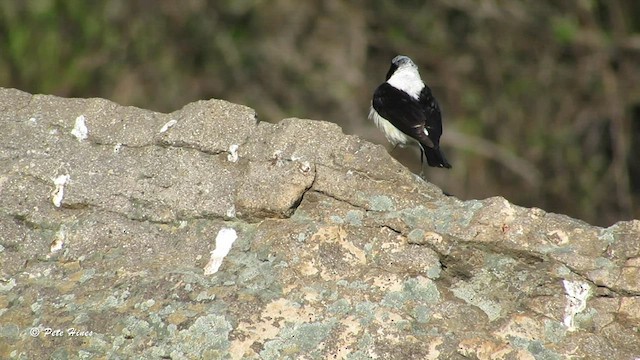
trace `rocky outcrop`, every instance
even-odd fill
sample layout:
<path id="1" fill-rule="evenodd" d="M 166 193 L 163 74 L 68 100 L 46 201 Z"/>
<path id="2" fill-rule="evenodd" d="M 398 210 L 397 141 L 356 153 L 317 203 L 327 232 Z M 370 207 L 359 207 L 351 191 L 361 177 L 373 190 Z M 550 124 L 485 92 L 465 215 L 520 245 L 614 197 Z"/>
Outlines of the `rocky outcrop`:
<path id="1" fill-rule="evenodd" d="M 428 359 L 432 358 L 529 359 L 587 358 L 631 359 L 640 355 L 640 221 L 620 222 L 608 228 L 598 228 L 565 216 L 516 206 L 501 198 L 465 201 L 443 195 L 441 190 L 413 175 L 388 155 L 384 148 L 342 133 L 337 125 L 320 121 L 286 119 L 277 124 L 259 123 L 253 109 L 217 100 L 195 102 L 172 114 L 162 114 L 97 99 L 66 99 L 1 89 L 0 102 L 0 358 L 143 358 L 185 359 L 200 358 L 261 359 L 333 358 Z"/>

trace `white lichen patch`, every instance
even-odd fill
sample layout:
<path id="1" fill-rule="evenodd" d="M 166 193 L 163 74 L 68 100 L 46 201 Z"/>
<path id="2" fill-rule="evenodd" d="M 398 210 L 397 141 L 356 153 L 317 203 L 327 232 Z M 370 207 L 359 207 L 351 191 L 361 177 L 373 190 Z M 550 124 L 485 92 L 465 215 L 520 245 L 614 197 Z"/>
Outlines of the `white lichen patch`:
<path id="1" fill-rule="evenodd" d="M 228 161 L 233 163 L 237 162 L 239 157 L 238 155 L 238 151 L 239 145 L 235 144 L 233 144 L 229 146 L 229 148 L 227 158 Z"/>
<path id="2" fill-rule="evenodd" d="M 235 230 L 231 228 L 222 228 L 218 233 L 215 241 L 216 243 L 216 247 L 211 253 L 211 257 L 208 263 L 204 268 L 204 275 L 210 275 L 216 273 L 219 269 L 225 256 L 229 253 L 232 245 L 237 238 L 237 234 Z"/>
<path id="3" fill-rule="evenodd" d="M 84 116 L 85 115 L 81 115 L 76 118 L 74 127 L 71 132 L 72 135 L 75 136 L 78 141 L 82 141 L 86 139 L 88 136 L 88 129 L 85 122 L 86 120 Z"/>
<path id="4" fill-rule="evenodd" d="M 572 331 L 576 330 L 575 323 L 575 316 L 586 309 L 587 300 L 591 294 L 591 288 L 588 283 L 584 282 L 576 281 L 563 280 L 567 301 L 565 308 L 565 314 L 563 322 L 568 329 L 568 331 Z"/>
<path id="5" fill-rule="evenodd" d="M 61 175 L 54 179 L 53 180 L 55 187 L 52 193 L 52 201 L 55 207 L 60 207 L 61 205 L 64 194 L 64 186 L 68 183 L 70 179 L 70 175 L 66 174 L 65 175 Z"/>
<path id="6" fill-rule="evenodd" d="M 160 133 L 164 133 L 165 132 L 176 124 L 177 122 L 177 121 L 173 119 L 164 124 L 163 126 L 160 130 Z"/>

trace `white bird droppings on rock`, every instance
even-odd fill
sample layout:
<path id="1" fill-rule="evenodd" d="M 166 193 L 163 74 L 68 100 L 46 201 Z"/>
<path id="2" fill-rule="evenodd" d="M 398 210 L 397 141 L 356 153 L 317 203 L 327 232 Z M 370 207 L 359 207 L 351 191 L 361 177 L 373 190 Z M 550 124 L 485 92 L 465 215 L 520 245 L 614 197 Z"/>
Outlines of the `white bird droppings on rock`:
<path id="1" fill-rule="evenodd" d="M 230 208 L 226 210 L 226 217 L 230 219 L 232 219 L 236 217 L 236 211 L 235 206 L 233 203 Z"/>
<path id="2" fill-rule="evenodd" d="M 85 122 L 85 118 L 84 115 L 81 115 L 76 118 L 74 127 L 70 133 L 76 137 L 78 141 L 82 141 L 86 139 L 88 136 L 88 129 Z"/>
<path id="3" fill-rule="evenodd" d="M 299 168 L 301 172 L 306 174 L 307 173 L 311 170 L 311 164 L 307 161 L 303 161 L 305 162 L 300 163 L 300 168 Z"/>
<path id="4" fill-rule="evenodd" d="M 53 180 L 56 187 L 52 193 L 52 202 L 56 207 L 60 207 L 61 205 L 64 194 L 64 187 L 70 179 L 70 175 L 66 174 L 65 175 L 61 175 L 54 179 Z"/>
<path id="5" fill-rule="evenodd" d="M 177 122 L 177 121 L 173 119 L 164 124 L 163 126 L 160 130 L 160 133 L 164 133 L 165 132 L 170 128 L 174 126 Z"/>
<path id="6" fill-rule="evenodd" d="M 216 243 L 216 247 L 211 253 L 211 257 L 208 263 L 204 268 L 204 275 L 210 275 L 216 273 L 219 269 L 225 256 L 229 253 L 232 245 L 235 241 L 237 239 L 237 235 L 235 230 L 231 228 L 222 228 L 218 233 L 215 241 Z"/>
<path id="7" fill-rule="evenodd" d="M 229 151 L 228 149 L 229 154 L 227 156 L 227 160 L 234 163 L 238 161 L 239 156 L 238 155 L 238 150 L 239 146 L 237 144 L 233 144 L 229 146 Z"/>
<path id="8" fill-rule="evenodd" d="M 587 302 L 587 300 L 591 293 L 591 289 L 588 283 L 584 282 L 576 281 L 563 280 L 567 301 L 565 308 L 565 314 L 563 322 L 568 329 L 568 331 L 573 331 L 576 329 L 574 323 L 575 315 L 585 310 Z"/>

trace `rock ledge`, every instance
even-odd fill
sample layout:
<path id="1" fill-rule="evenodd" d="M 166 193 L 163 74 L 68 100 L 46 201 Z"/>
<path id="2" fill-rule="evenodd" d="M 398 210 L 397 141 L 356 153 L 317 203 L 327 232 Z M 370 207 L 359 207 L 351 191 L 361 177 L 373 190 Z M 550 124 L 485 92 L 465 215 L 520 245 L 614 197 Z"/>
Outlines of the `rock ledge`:
<path id="1" fill-rule="evenodd" d="M 563 358 L 630 359 L 640 356 L 640 221 L 620 222 L 608 228 L 595 227 L 569 217 L 516 206 L 500 197 L 468 202 L 444 196 L 438 188 L 417 178 L 389 156 L 383 147 L 343 134 L 337 125 L 321 121 L 286 119 L 277 124 L 259 123 L 253 109 L 219 100 L 199 101 L 167 115 L 96 99 L 65 99 L 0 88 L 0 344 L 0 358 L 231 358 L 295 359 L 299 358 L 398 359 L 472 358 L 489 359 L 559 359 Z M 214 249 L 223 262 L 215 274 L 203 275 Z M 215 240 L 218 232 L 234 228 L 238 240 Z"/>

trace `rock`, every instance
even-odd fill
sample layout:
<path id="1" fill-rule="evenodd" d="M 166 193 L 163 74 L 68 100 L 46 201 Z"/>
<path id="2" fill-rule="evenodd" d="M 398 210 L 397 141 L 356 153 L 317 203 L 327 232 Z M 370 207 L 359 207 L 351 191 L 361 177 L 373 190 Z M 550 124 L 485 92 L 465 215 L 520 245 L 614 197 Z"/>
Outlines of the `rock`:
<path id="1" fill-rule="evenodd" d="M 443 195 L 440 189 L 416 177 L 389 156 L 383 147 L 343 134 L 336 124 L 289 118 L 277 124 L 259 123 L 250 108 L 217 100 L 195 102 L 172 114 L 161 114 L 96 99 L 64 99 L 1 88 L 0 95 L 0 358 L 228 358 L 233 359 L 368 358 L 585 358 L 630 359 L 640 356 L 640 220 L 621 222 L 603 229 L 564 216 L 516 206 L 501 198 L 465 201 Z M 234 228 L 238 236 L 216 273 L 203 275 L 215 246 L 216 235 L 222 228 Z"/>

